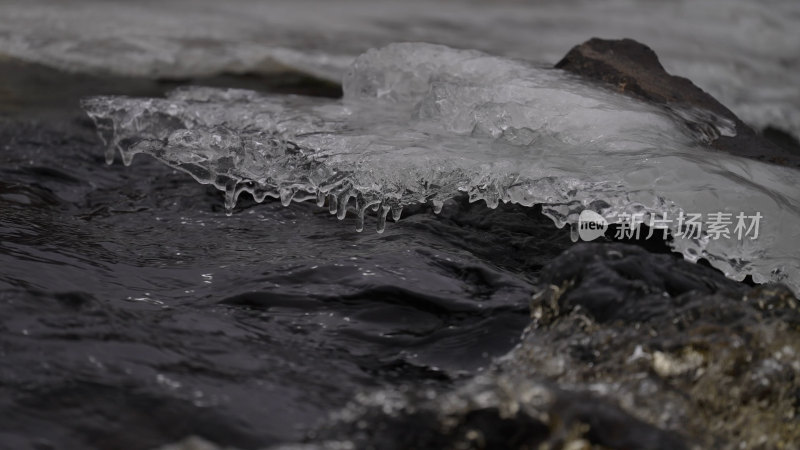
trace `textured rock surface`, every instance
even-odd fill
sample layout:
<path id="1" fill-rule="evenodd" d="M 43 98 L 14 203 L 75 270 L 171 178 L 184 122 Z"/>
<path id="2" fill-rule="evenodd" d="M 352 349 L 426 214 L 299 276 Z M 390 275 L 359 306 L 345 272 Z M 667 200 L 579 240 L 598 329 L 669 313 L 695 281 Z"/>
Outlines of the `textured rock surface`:
<path id="1" fill-rule="evenodd" d="M 571 49 L 568 53 L 555 67 L 575 73 L 583 77 L 604 82 L 613 86 L 620 92 L 660 104 L 672 106 L 690 106 L 706 110 L 734 122 L 736 126 L 736 136 L 719 136 L 711 143 L 714 148 L 737 155 L 800 168 L 800 155 L 776 145 L 758 135 L 732 112 L 710 95 L 698 87 L 688 79 L 667 73 L 654 51 L 645 45 L 631 39 L 611 40 L 594 38 Z"/>
<path id="2" fill-rule="evenodd" d="M 798 412 L 800 388 L 800 317 L 798 301 L 784 285 L 765 285 L 752 288 L 726 279 L 712 270 L 664 255 L 654 255 L 636 247 L 619 244 L 580 244 L 565 252 L 543 271 L 540 289 L 531 302 L 534 321 L 519 347 L 501 364 L 502 372 L 544 377 L 563 386 L 585 386 L 616 399 L 623 408 L 640 419 L 664 429 L 679 430 L 705 448 L 793 448 L 800 439 L 800 418 Z"/>

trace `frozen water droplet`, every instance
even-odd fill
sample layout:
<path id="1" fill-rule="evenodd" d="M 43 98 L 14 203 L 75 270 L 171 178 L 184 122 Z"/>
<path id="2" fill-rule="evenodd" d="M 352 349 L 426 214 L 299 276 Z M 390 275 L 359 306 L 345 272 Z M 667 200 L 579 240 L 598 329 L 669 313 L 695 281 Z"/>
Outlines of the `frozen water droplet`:
<path id="1" fill-rule="evenodd" d="M 293 189 L 281 189 L 280 192 L 280 200 L 283 206 L 289 206 L 294 196 L 296 191 Z"/>
<path id="2" fill-rule="evenodd" d="M 338 220 L 342 220 L 346 217 L 347 207 L 351 196 L 348 192 L 344 192 L 346 193 L 341 194 L 338 207 L 337 216 Z"/>
<path id="3" fill-rule="evenodd" d="M 226 215 L 231 216 L 236 203 L 237 197 L 237 183 L 232 180 L 225 183 L 225 207 Z"/>
<path id="4" fill-rule="evenodd" d="M 134 153 L 130 151 L 124 150 L 120 151 L 122 159 L 124 165 L 129 167 L 132 163 L 134 155 Z"/>
<path id="5" fill-rule="evenodd" d="M 256 189 L 253 193 L 254 200 L 258 203 L 262 203 L 265 199 L 268 193 L 266 190 L 260 189 Z"/>
<path id="6" fill-rule="evenodd" d="M 392 219 L 396 222 L 400 220 L 402 213 L 403 207 L 401 206 L 395 205 L 391 207 Z"/>
<path id="7" fill-rule="evenodd" d="M 330 194 L 329 193 L 328 198 L 329 211 L 332 215 L 337 213 L 337 199 L 335 195 L 334 194 Z"/>
<path id="8" fill-rule="evenodd" d="M 109 146 L 105 151 L 105 160 L 106 164 L 110 165 L 114 162 L 116 154 L 116 150 L 113 146 Z"/>
<path id="9" fill-rule="evenodd" d="M 387 217 L 391 209 L 388 205 L 383 204 L 379 206 L 381 210 L 378 216 L 378 220 L 376 230 L 379 234 L 384 232 L 386 224 Z"/>
<path id="10" fill-rule="evenodd" d="M 357 215 L 356 227 L 356 231 L 360 232 L 363 231 L 364 227 L 365 215 L 365 208 L 361 208 L 363 209 L 360 209 Z"/>
<path id="11" fill-rule="evenodd" d="M 578 230 L 577 225 L 573 225 L 571 224 L 569 225 L 570 231 L 570 239 L 574 242 L 578 242 L 579 238 L 579 234 Z"/>

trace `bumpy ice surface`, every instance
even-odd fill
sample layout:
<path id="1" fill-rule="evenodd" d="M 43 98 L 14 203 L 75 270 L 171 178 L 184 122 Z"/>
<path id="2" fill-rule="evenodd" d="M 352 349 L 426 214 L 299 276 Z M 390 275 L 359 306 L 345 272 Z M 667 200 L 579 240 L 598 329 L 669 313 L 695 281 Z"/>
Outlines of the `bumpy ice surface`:
<path id="1" fill-rule="evenodd" d="M 545 204 L 544 212 L 559 226 L 575 225 L 580 212 L 589 207 L 613 222 L 620 222 L 624 214 L 645 214 L 645 218 L 665 218 L 676 239 L 671 245 L 691 261 L 704 257 L 732 278 L 740 279 L 749 274 L 758 282 L 776 280 L 800 287 L 799 235 L 800 195 L 794 170 L 704 150 L 703 143 L 719 134 L 735 135 L 734 125 L 705 111 L 670 110 L 643 103 L 583 82 L 559 70 L 539 68 L 527 63 L 430 44 L 394 44 L 359 56 L 345 77 L 343 100 L 261 95 L 250 91 L 195 88 L 178 90 L 165 99 L 102 97 L 87 100 L 84 105 L 108 144 L 107 160 L 112 161 L 117 150 L 127 164 L 136 153 L 147 153 L 225 191 L 230 212 L 241 192 L 248 191 L 259 201 L 270 195 L 285 203 L 313 199 L 343 219 L 349 208 L 356 214 L 360 231 L 368 214 L 376 212 L 377 230 L 382 232 L 389 212 L 397 219 L 404 205 L 430 201 L 438 211 L 446 200 L 462 192 L 493 207 L 501 201 L 526 205 Z M 713 213 L 761 215 L 758 235 L 716 239 L 704 231 L 694 236 L 681 236 L 676 219 L 680 213 L 707 215 Z M 684 124 L 687 117 L 704 126 L 690 128 Z"/>

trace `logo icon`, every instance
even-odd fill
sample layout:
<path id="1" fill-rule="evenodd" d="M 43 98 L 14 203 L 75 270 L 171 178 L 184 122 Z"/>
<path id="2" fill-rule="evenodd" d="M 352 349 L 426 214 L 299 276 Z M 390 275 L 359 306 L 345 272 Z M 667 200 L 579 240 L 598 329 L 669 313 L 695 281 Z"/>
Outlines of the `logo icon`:
<path id="1" fill-rule="evenodd" d="M 603 216 L 589 209 L 584 209 L 579 216 L 578 233 L 581 239 L 585 241 L 591 241 L 599 237 L 604 235 L 608 228 L 608 222 Z"/>

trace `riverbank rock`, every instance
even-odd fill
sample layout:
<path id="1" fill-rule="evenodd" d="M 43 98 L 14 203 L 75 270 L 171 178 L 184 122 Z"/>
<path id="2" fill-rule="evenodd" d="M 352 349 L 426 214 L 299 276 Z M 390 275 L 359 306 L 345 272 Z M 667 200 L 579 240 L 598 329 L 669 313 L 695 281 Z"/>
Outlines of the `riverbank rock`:
<path id="1" fill-rule="evenodd" d="M 594 391 L 614 399 L 626 412 L 658 428 L 680 432 L 704 448 L 795 448 L 800 439 L 800 317 L 799 301 L 785 285 L 749 286 L 729 280 L 714 270 L 666 255 L 651 254 L 641 248 L 623 244 L 583 244 L 566 251 L 542 271 L 538 291 L 530 302 L 533 321 L 520 346 L 500 363 L 500 372 L 542 377 L 561 386 L 591 386 Z"/>
<path id="2" fill-rule="evenodd" d="M 631 39 L 611 40 L 593 38 L 571 49 L 554 67 L 577 74 L 584 78 L 602 82 L 627 95 L 680 110 L 708 111 L 721 118 L 726 119 L 735 125 L 735 137 L 718 132 L 710 144 L 712 148 L 736 155 L 788 166 L 800 167 L 800 154 L 766 140 L 743 122 L 731 111 L 688 79 L 669 74 L 661 64 L 655 52 L 645 45 Z M 692 126 L 688 119 L 685 124 Z"/>

